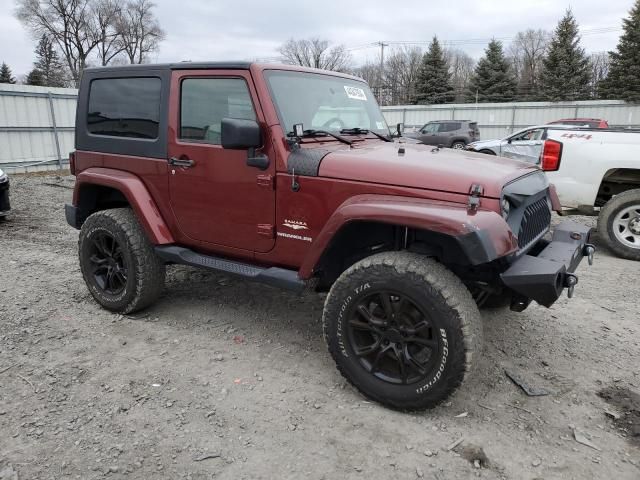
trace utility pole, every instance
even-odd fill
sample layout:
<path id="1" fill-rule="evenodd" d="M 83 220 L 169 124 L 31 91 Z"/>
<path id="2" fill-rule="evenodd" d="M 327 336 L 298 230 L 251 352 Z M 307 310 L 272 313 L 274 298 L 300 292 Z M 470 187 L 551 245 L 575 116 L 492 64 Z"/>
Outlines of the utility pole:
<path id="1" fill-rule="evenodd" d="M 381 105 L 382 103 L 383 80 L 384 66 L 384 48 L 390 44 L 380 41 L 375 43 L 381 47 L 380 62 L 380 68 L 378 82 L 378 101 Z"/>

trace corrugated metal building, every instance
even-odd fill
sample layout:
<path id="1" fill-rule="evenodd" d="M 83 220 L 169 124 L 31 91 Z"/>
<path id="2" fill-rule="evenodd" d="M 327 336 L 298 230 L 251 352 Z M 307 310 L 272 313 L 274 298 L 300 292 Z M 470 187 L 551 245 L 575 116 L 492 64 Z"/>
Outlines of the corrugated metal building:
<path id="1" fill-rule="evenodd" d="M 421 126 L 430 121 L 443 120 L 469 120 L 478 122 L 482 139 L 502 138 L 515 131 L 529 126 L 545 124 L 552 121 L 567 118 L 596 118 L 608 120 L 610 127 L 640 128 L 640 105 L 628 104 L 622 101 L 602 100 L 600 101 L 585 101 L 561 103 L 540 102 L 468 104 L 426 105 L 394 106 L 382 107 L 383 113 L 389 125 L 394 128 L 397 123 L 403 123 L 406 127 Z"/>
<path id="2" fill-rule="evenodd" d="M 0 168 L 12 172 L 19 171 L 49 169 L 68 163 L 68 155 L 74 145 L 74 131 L 77 90 L 73 89 L 4 84 L 0 84 Z"/>

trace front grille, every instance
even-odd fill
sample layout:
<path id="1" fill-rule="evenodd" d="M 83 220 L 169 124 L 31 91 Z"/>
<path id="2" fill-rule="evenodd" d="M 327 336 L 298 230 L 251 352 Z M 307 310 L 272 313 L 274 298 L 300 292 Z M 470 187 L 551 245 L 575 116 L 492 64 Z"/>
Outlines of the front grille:
<path id="1" fill-rule="evenodd" d="M 548 230 L 551 220 L 551 213 L 547 202 L 547 198 L 543 197 L 526 207 L 520 227 L 518 235 L 518 240 L 519 248 L 524 248 L 528 246 Z"/>

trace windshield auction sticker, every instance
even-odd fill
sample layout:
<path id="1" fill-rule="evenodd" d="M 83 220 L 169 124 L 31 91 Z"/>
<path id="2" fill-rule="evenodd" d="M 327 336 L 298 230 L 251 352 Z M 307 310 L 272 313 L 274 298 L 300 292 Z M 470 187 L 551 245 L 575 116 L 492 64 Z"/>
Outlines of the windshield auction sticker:
<path id="1" fill-rule="evenodd" d="M 348 86 L 344 86 L 344 88 L 348 97 L 349 98 L 357 100 L 366 101 L 367 99 L 364 90 L 360 88 L 356 87 Z"/>

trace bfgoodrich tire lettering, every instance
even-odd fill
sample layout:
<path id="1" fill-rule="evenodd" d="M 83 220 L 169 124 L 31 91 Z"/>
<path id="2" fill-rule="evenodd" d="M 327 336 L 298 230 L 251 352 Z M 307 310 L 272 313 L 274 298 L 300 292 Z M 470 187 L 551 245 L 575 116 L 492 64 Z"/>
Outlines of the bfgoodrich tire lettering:
<path id="1" fill-rule="evenodd" d="M 471 370 L 474 356 L 478 354 L 482 346 L 480 313 L 469 291 L 453 273 L 437 262 L 419 255 L 403 252 L 390 252 L 371 256 L 355 264 L 342 274 L 334 284 L 326 300 L 323 316 L 324 335 L 330 352 L 343 376 L 366 396 L 389 407 L 404 410 L 419 410 L 433 407 L 446 398 L 458 387 Z"/>
<path id="2" fill-rule="evenodd" d="M 640 261 L 640 189 L 627 191 L 615 196 L 602 208 L 598 220 L 598 231 L 605 244 L 617 255 L 623 258 Z"/>
<path id="3" fill-rule="evenodd" d="M 158 298 L 164 285 L 165 275 L 165 265 L 155 254 L 151 245 L 131 209 L 121 208 L 102 211 L 92 214 L 84 223 L 80 232 L 79 249 L 80 267 L 89 291 L 99 304 L 109 310 L 121 313 L 130 313 L 147 307 Z"/>

